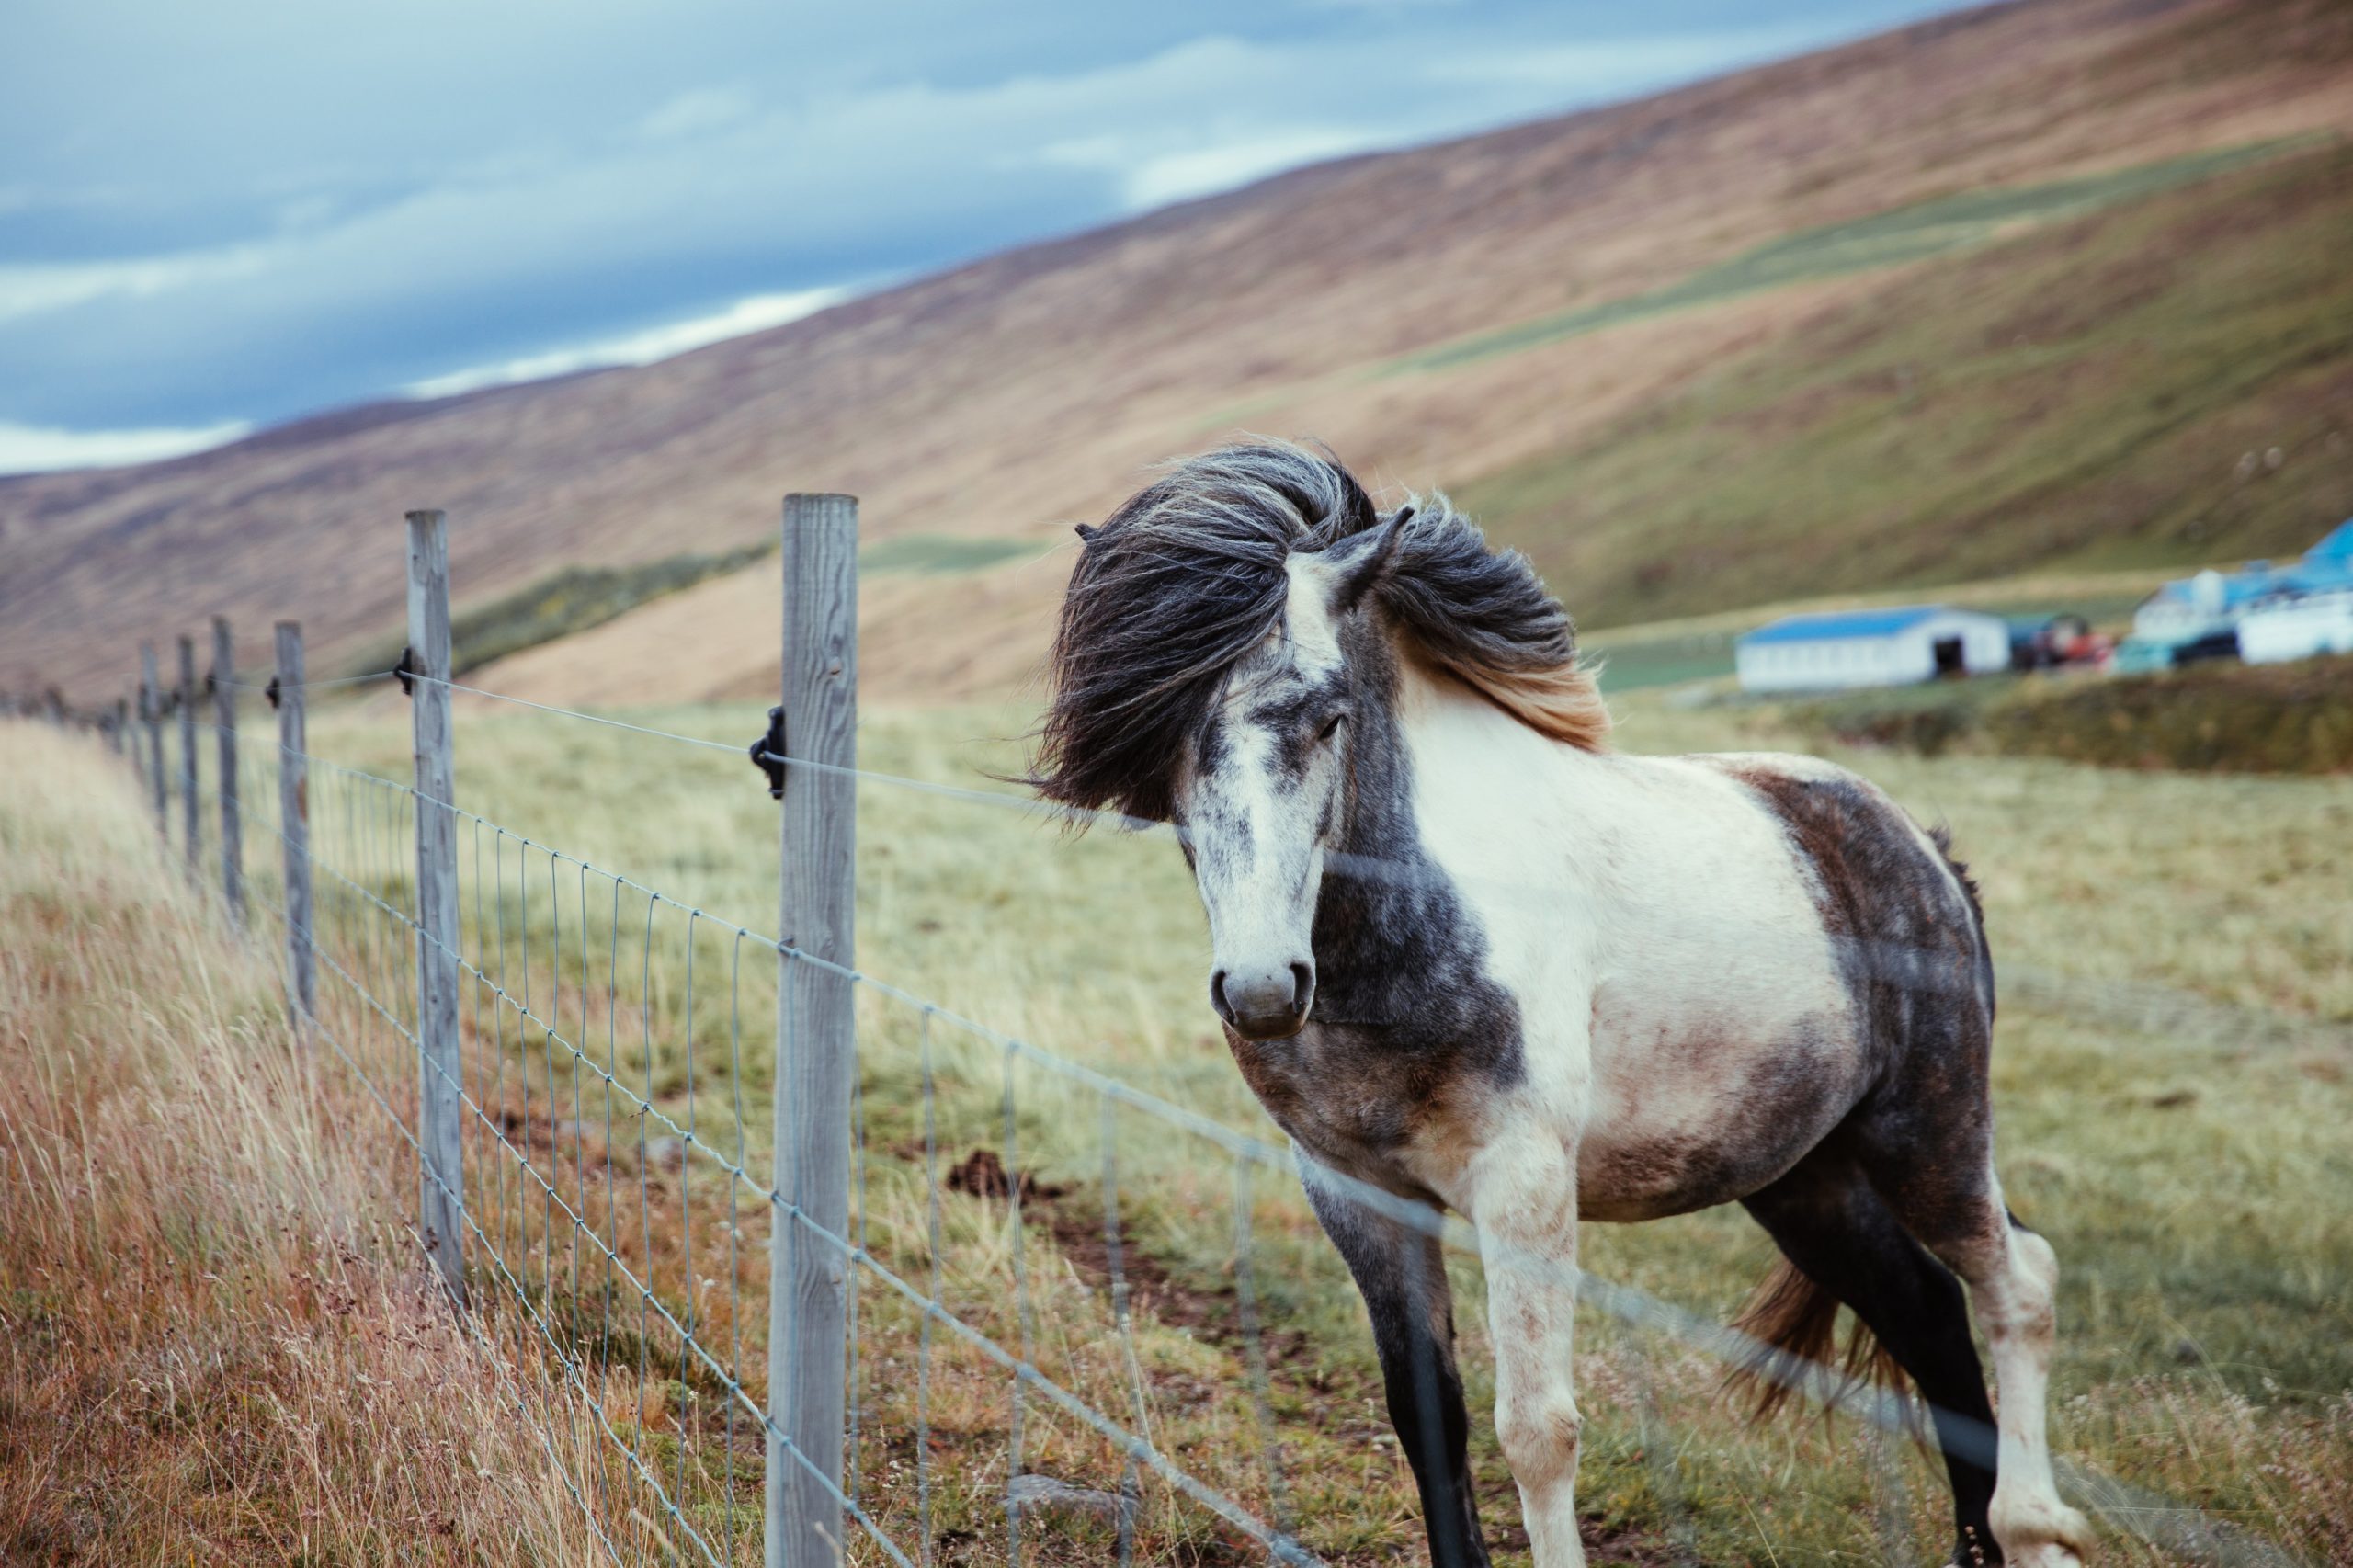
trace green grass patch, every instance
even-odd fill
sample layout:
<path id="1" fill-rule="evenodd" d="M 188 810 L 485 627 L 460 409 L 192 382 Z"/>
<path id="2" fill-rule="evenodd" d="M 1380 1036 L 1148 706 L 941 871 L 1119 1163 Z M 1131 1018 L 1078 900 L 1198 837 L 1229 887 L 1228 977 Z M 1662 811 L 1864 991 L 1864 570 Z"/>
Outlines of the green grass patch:
<path id="1" fill-rule="evenodd" d="M 2273 156 L 2308 139 L 2281 139 L 2185 156 L 2121 170 L 2022 187 L 1965 191 L 1775 240 L 1662 289 L 1568 310 L 1463 339 L 1393 361 L 1388 373 L 1445 369 L 1677 310 L 1699 306 L 1787 284 L 1907 263 L 1988 242 L 2020 223 L 2075 216 L 2113 204 L 2133 200 Z"/>
<path id="2" fill-rule="evenodd" d="M 777 543 L 769 540 L 716 554 L 683 553 L 632 566 L 569 566 L 495 600 L 458 609 L 452 620 L 453 668 L 460 676 L 527 649 L 587 631 L 657 598 L 741 570 L 776 552 Z M 882 540 L 860 551 L 863 571 L 943 574 L 974 571 L 1040 551 L 1036 541 L 917 534 Z M 346 675 L 384 671 L 398 661 L 406 638 L 392 634 L 367 645 L 349 660 Z"/>
<path id="3" fill-rule="evenodd" d="M 1037 541 L 997 538 L 907 534 L 879 540 L 860 551 L 859 564 L 863 571 L 949 574 L 981 570 L 1010 560 L 1040 553 L 1043 547 Z"/>
<path id="4" fill-rule="evenodd" d="M 1848 744 L 1896 746 L 1933 757 L 1952 751 L 2050 757 L 2109 767 L 2217 772 L 2331 774 L 2353 771 L 2353 655 L 2259 666 L 2220 661 L 2161 674 L 2105 679 L 2013 677 L 1943 683 L 1843 696 L 1793 708 L 1802 722 L 1824 736 Z"/>
<path id="5" fill-rule="evenodd" d="M 1890 591 L 1933 596 L 1941 585 L 2029 574 L 2119 574 L 2299 551 L 2353 508 L 2353 273 L 2343 262 L 2353 229 L 2353 150 L 2333 146 L 2247 167 L 1929 263 L 1832 304 L 1665 395 L 1556 449 L 1454 489 L 1495 540 L 1526 550 L 1585 624 L 1603 626 L 1720 613 L 1743 605 Z"/>
<path id="6" fill-rule="evenodd" d="M 769 540 L 715 554 L 684 553 L 630 567 L 569 566 L 498 599 L 455 611 L 451 627 L 453 672 L 461 676 L 528 649 L 591 629 L 652 600 L 743 568 L 776 551 L 776 541 Z M 382 638 L 352 658 L 347 674 L 379 672 L 398 663 L 405 636 Z"/>
<path id="7" fill-rule="evenodd" d="M 1600 679 L 1605 692 L 1612 694 L 1722 676 L 1733 673 L 1733 633 L 1709 631 L 1657 637 L 1580 640 L 1585 653 L 1601 662 Z"/>

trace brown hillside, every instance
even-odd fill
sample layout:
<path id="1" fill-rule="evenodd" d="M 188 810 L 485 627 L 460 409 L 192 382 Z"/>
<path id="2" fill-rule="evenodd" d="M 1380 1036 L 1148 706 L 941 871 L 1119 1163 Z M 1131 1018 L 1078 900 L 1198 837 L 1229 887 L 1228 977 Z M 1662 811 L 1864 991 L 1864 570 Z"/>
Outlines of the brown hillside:
<path id="1" fill-rule="evenodd" d="M 788 488 L 859 492 L 870 536 L 989 534 L 1054 542 L 1064 520 L 1097 515 L 1151 460 L 1243 427 L 1318 435 L 1380 476 L 1469 487 L 1600 437 L 1732 358 L 1763 351 L 1881 274 L 1804 277 L 1506 352 L 1419 368 L 1409 358 L 1477 335 L 1660 290 L 1783 237 L 1969 191 L 2125 170 L 2192 153 L 2353 126 L 2353 10 L 2331 0 L 2044 0 L 1974 12 L 1637 102 L 1416 151 L 1322 166 L 1075 238 L 1017 251 L 664 364 L 298 424 L 206 455 L 141 469 L 0 481 L 0 682 L 40 675 L 92 698 L 119 689 L 140 636 L 174 632 L 216 608 L 237 616 L 257 651 L 268 618 L 302 616 L 324 664 L 398 623 L 400 512 L 421 504 L 450 508 L 461 597 L 481 600 L 574 562 L 620 562 L 723 549 L 761 536 Z M 675 697 L 765 687 L 778 602 L 766 569 L 681 593 L 499 667 L 501 680 L 573 698 Z M 880 686 L 930 692 L 997 685 L 1032 659 L 1060 574 L 1051 557 L 972 577 L 876 576 L 870 594 L 868 667 Z"/>

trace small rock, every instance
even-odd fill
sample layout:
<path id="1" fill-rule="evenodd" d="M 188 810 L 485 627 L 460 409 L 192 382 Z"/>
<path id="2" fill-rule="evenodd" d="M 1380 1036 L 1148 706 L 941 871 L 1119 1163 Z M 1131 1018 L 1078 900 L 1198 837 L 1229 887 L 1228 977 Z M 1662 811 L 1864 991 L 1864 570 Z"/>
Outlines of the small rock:
<path id="1" fill-rule="evenodd" d="M 2186 1365 L 2197 1365 L 2205 1359 L 2202 1350 L 2193 1340 L 2184 1336 L 2177 1339 L 2171 1346 L 2171 1354 L 2177 1362 Z"/>
<path id="2" fill-rule="evenodd" d="M 1041 1473 L 1025 1473 L 1013 1479 L 1006 1492 L 1007 1506 L 1026 1510 L 1059 1511 L 1113 1520 L 1132 1506 L 1131 1501 L 1115 1494 L 1079 1486 Z"/>
<path id="3" fill-rule="evenodd" d="M 676 1136 L 666 1136 L 651 1141 L 645 1147 L 645 1163 L 650 1166 L 676 1167 L 682 1165 L 685 1157 L 685 1145 L 683 1140 Z"/>

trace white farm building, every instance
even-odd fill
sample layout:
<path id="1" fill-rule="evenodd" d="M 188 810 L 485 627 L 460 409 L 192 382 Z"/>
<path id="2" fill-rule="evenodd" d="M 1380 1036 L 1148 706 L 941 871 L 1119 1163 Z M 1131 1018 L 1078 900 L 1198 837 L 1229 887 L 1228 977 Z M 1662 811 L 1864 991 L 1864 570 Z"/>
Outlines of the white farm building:
<path id="1" fill-rule="evenodd" d="M 2285 662 L 2332 653 L 2353 653 L 2353 587 L 2336 591 L 2287 597 L 2261 602 L 2245 611 L 2237 624 L 2241 659 L 2248 663 Z"/>
<path id="2" fill-rule="evenodd" d="M 1940 676 L 1999 672 L 2010 665 L 2010 631 L 2001 617 L 1935 606 L 1792 615 L 1745 634 L 1735 641 L 1735 669 L 1744 691 L 1775 692 L 1887 686 L 1923 682 Z"/>
<path id="3" fill-rule="evenodd" d="M 2297 561 L 2281 567 L 2266 561 L 2251 562 L 2230 574 L 2211 569 L 2165 585 L 2135 610 L 2133 641 L 2155 654 L 2154 668 L 2171 664 L 2171 650 L 2190 639 L 2234 633 L 2238 654 L 2249 663 L 2282 662 L 2331 653 L 2353 653 L 2353 519 L 2331 530 Z"/>

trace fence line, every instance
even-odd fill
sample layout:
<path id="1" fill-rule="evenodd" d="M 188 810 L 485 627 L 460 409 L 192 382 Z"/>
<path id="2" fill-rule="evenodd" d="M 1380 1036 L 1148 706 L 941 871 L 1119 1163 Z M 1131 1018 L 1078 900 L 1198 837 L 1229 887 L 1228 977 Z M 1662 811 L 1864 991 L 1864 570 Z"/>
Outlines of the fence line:
<path id="1" fill-rule="evenodd" d="M 1091 1406 L 1037 1368 L 1027 1348 L 1012 1350 L 946 1307 L 937 1288 L 920 1289 L 843 1231 L 826 1227 L 703 1136 L 636 1091 L 563 1033 L 563 1023 L 536 1009 L 529 996 L 454 949 L 449 955 L 498 1004 L 513 1011 L 518 1028 L 525 1023 L 629 1102 L 629 1115 L 655 1123 L 681 1142 L 683 1158 L 698 1150 L 737 1185 L 774 1208 L 780 1221 L 799 1229 L 854 1267 L 867 1268 L 889 1289 L 1015 1377 L 1119 1447 L 1124 1460 L 1146 1469 L 1256 1540 L 1278 1561 L 1309 1563 L 1319 1560 L 1285 1530 L 1193 1477 L 1141 1435 Z M 939 1022 L 968 1033 L 1000 1051 L 1005 1062 L 1029 1062 L 1098 1096 L 1105 1109 L 1122 1104 L 1218 1146 L 1234 1158 L 1237 1174 L 1256 1164 L 1289 1173 L 1298 1156 L 1097 1070 L 953 1012 L 920 995 L 847 966 L 837 965 L 529 838 L 463 808 L 446 808 L 481 832 L 538 855 L 637 895 L 724 934 L 738 953 L 745 941 L 776 951 L 795 966 L 824 972 L 918 1011 L 926 1035 L 925 1098 L 928 1112 L 935 1088 L 928 1062 L 928 1028 Z M 1859 1415 L 1884 1432 L 1917 1435 L 1912 1403 L 1882 1391 L 1847 1386 L 1828 1368 L 1775 1351 L 1741 1334 L 1635 1290 L 1549 1258 L 1514 1258 L 1515 1267 L 1552 1272 L 1577 1289 L 1580 1300 L 1634 1327 L 1655 1330 L 1729 1364 L 1758 1363 L 1764 1375 L 1826 1405 Z M 2108 1477 L 2062 1461 L 2063 1472 L 2110 1523 L 2195 1559 L 2224 1563 L 2269 1564 L 2291 1562 L 2265 1540 Z M 810 1466 L 738 1377 L 739 1369 L 725 1366 L 614 1248 L 598 1241 L 598 1248 L 648 1308 L 717 1379 L 797 1465 Z M 1382 1217 L 1463 1252 L 1481 1252 L 1481 1241 L 1468 1223 L 1326 1169 L 1317 1177 Z M 574 1209 L 526 1149 L 518 1149 L 484 1105 L 467 1093 L 463 1106 L 574 1233 L 595 1236 L 589 1216 Z M 435 805 L 412 785 L 313 756 L 308 764 L 389 800 L 405 796 L 416 805 Z M 1993 1461 L 1995 1435 L 1966 1418 L 1947 1412 L 1945 1449 L 1983 1463 Z M 353 899 L 429 942 L 413 916 L 335 867 L 324 867 L 327 877 Z M 413 1047 L 416 1039 L 401 1017 L 345 966 L 322 949 L 327 968 Z M 825 1495 L 847 1507 L 893 1562 L 909 1561 L 850 1494 L 835 1483 Z M 529 1313 L 530 1293 L 470 1213 L 464 1221 Z M 1264 1413 L 1264 1350 L 1254 1324 L 1244 1346 L 1263 1421 L 1271 1432 L 1272 1416 Z M 1117 1236 L 1116 1155 L 1105 1141 L 1107 1233 Z M 926 1173 L 930 1201 L 938 1201 L 936 1133 L 926 1140 Z M 1015 1170 L 1016 1135 L 1007 1093 L 1007 1170 Z M 565 1354 L 536 1315 L 532 1322 L 561 1358 Z M 1245 1255 L 1250 1243 L 1246 1224 L 1238 1223 L 1237 1245 Z M 1115 1271 L 1114 1296 L 1127 1296 L 1123 1273 Z M 380 832 L 386 813 L 372 812 L 368 832 Z M 1009 1206 L 1018 1206 L 1017 1178 L 1006 1195 Z M 651 921 L 641 954 L 651 953 Z M 1007 1227 L 1018 1237 L 1017 1212 Z M 1029 1312 L 1025 1290 L 1018 1310 Z M 677 1506 L 665 1492 L 665 1510 Z"/>
<path id="2" fill-rule="evenodd" d="M 779 1221 L 801 1232 L 848 1265 L 863 1267 L 926 1315 L 1040 1392 L 1062 1410 L 1084 1421 L 1198 1502 L 1267 1545 L 1283 1561 L 1311 1562 L 1313 1556 L 1256 1519 L 1232 1499 L 1206 1487 L 1135 1434 L 1108 1420 L 1037 1368 L 1027 1353 L 1015 1353 L 946 1307 L 936 1292 L 920 1291 L 863 1244 L 821 1221 L 772 1186 L 763 1187 L 750 1172 L 621 1081 L 608 1064 L 601 1066 L 577 1042 L 563 1038 L 561 1025 L 533 1008 L 529 999 L 454 951 L 449 953 L 500 1003 L 515 1011 L 518 1024 L 528 1022 L 551 1044 L 563 1046 L 576 1061 L 631 1102 L 632 1115 L 654 1120 L 683 1142 L 682 1153 L 698 1150 L 762 1200 L 774 1206 Z M 816 1469 L 748 1394 L 737 1378 L 628 1265 L 620 1253 L 599 1242 L 599 1248 L 645 1304 L 765 1426 L 835 1502 L 854 1506 L 835 1483 Z M 542 1196 L 563 1213 L 566 1223 L 577 1233 L 593 1235 L 586 1215 L 575 1210 L 526 1151 L 517 1150 L 486 1108 L 460 1089 L 464 1105 L 521 1171 L 540 1187 Z M 715 917 L 562 854 L 534 845 L 494 823 L 467 813 L 472 822 L 500 836 L 517 838 L 518 848 L 531 848 L 624 886 L 645 892 L 650 901 L 672 905 L 692 920 L 720 924 Z M 404 1040 L 415 1046 L 417 1039 L 402 1017 L 331 954 L 322 949 L 320 957 L 331 974 L 342 982 Z M 872 987 L 880 984 L 858 972 L 737 926 L 727 927 L 738 951 L 746 938 L 783 955 L 790 962 L 830 972 L 838 979 Z M 324 867 L 325 875 L 350 897 L 407 927 L 425 944 L 436 941 L 405 912 L 336 868 Z M 354 785 L 372 785 L 386 796 L 420 794 L 412 787 L 313 757 L 311 765 L 341 774 Z M 981 1027 L 890 987 L 887 994 L 919 1002 L 927 1018 L 945 1018 L 977 1032 Z M 473 1235 L 502 1271 L 508 1269 L 504 1252 L 467 1216 Z M 1264 1145 L 1243 1140 L 1231 1146 L 1280 1165 L 1281 1155 Z M 907 1560 L 869 1518 L 862 1519 L 895 1562 Z M 509 1289 L 528 1310 L 529 1297 L 508 1271 Z M 1159 1107 L 1153 1098 L 1124 1093 L 1117 1096 L 1137 1106 Z M 1228 1140 L 1241 1138 L 1204 1119 L 1198 1125 L 1216 1129 Z M 283 912 L 265 899 L 265 906 L 283 919 Z M 926 1096 L 933 1091 L 926 1073 Z"/>
<path id="3" fill-rule="evenodd" d="M 420 1160 L 420 1243 L 460 1301 L 478 1256 L 519 1340 L 555 1358 L 572 1436 L 601 1440 L 611 1462 L 577 1480 L 556 1448 L 558 1412 L 534 1413 L 520 1383 L 515 1398 L 611 1562 L 689 1547 L 712 1564 L 740 1562 L 736 1423 L 748 1422 L 765 1447 L 765 1552 L 769 1562 L 834 1561 L 842 1515 L 890 1562 L 930 1564 L 940 1488 L 935 1471 L 936 1331 L 1011 1378 L 1003 1501 L 1007 1555 L 1021 1560 L 1029 1394 L 1101 1438 L 1121 1467 L 1111 1522 L 1119 1562 L 1133 1560 L 1144 1471 L 1284 1562 L 1320 1561 L 1296 1536 L 1256 1272 L 1254 1167 L 1293 1172 L 1305 1158 L 859 971 L 847 944 L 850 788 L 860 779 L 1038 812 L 1026 798 L 862 770 L 854 762 L 855 582 L 796 574 L 795 508 L 787 508 L 788 585 L 805 581 L 824 613 L 787 616 L 788 744 L 754 746 L 752 757 L 809 775 L 785 794 L 782 930 L 777 940 L 517 833 L 456 803 L 449 697 L 460 692 L 675 742 L 739 754 L 743 748 L 487 691 L 449 678 L 441 515 L 412 514 L 412 649 L 401 670 L 306 681 L 299 626 L 278 625 L 277 678 L 263 687 L 234 679 L 227 623 L 215 620 L 212 723 L 197 716 L 191 640 L 183 637 L 177 700 L 162 699 L 148 643 L 139 702 L 160 826 L 169 833 L 160 728 L 168 707 L 178 709 L 187 860 L 199 863 L 199 729 L 217 737 L 223 902 L 251 899 L 284 933 L 290 1009 L 364 1086 Z M 1138 1346 L 1117 1165 L 1121 1109 L 1214 1146 L 1230 1161 L 1235 1316 L 1256 1443 L 1253 1505 L 1153 1439 L 1148 1380 Z M 1050 1373 L 1027 1254 L 1018 1080 L 1025 1065 L 1051 1075 L 1097 1109 L 1108 1303 L 1125 1413 L 1115 1417 L 1088 1399 L 1081 1378 Z M 974 1176 L 974 1197 L 1002 1200 L 1014 1300 L 956 1310 L 946 1292 L 937 1028 L 949 1028 L 995 1057 L 1004 1155 L 997 1178 Z M 849 999 L 858 994 L 912 1014 L 919 1060 L 923 1235 L 915 1244 L 870 1233 L 868 1104 Z M 865 1276 L 913 1314 L 918 1347 L 913 1407 L 916 1546 L 912 1557 L 862 1495 L 858 1280 Z M 1907 1401 L 1864 1390 L 1641 1291 L 1545 1258 L 1513 1267 L 1561 1271 L 1584 1303 L 1724 1361 L 1761 1360 L 1764 1375 L 1890 1431 L 1914 1429 Z M 417 782 L 408 785 L 308 753 L 303 694 L 395 676 L 414 686 Z M 2072 1466 L 2070 1482 L 2113 1525 L 2190 1556 L 2220 1562 L 2288 1562 L 2269 1540 Z M 751 1169 L 741 1051 L 746 945 L 775 959 L 776 1120 L 767 1183 Z M 713 1479 L 682 1440 L 666 1460 L 642 1406 L 656 1324 L 675 1346 L 682 1436 L 705 1379 L 723 1420 L 723 1473 Z M 724 948 L 727 1125 L 705 1130 L 696 1076 L 698 941 Z M 683 1085 L 656 1085 L 654 950 L 663 911 L 684 923 Z M 234 692 L 267 692 L 279 706 L 278 821 L 241 782 Z M 1479 1239 L 1463 1221 L 1321 1169 L 1315 1180 L 1431 1242 L 1476 1253 Z M 745 1220 L 763 1216 L 771 1277 L 766 1384 L 746 1358 L 742 1306 Z M 701 1213 L 727 1237 L 724 1345 L 696 1268 L 698 1161 L 723 1178 L 724 1220 L 706 1188 Z M 368 1072 L 356 1023 L 418 1062 L 416 1096 L 405 1108 Z M 282 846 L 281 903 L 243 876 L 242 829 L 248 817 Z M 838 946 L 830 957 L 792 878 L 829 853 L 818 897 L 840 900 Z M 652 1205 L 676 1168 L 677 1266 L 654 1234 Z M 1990 1465 L 1992 1430 L 1949 1416 L 1946 1445 Z M 634 1347 L 638 1416 L 613 1418 L 617 1355 Z M 637 1194 L 627 1234 L 614 1160 L 633 1123 Z M 329 844 L 312 832 L 313 776 L 330 781 L 337 834 Z M 643 1092 L 623 1075 L 620 1018 L 633 1002 Z M 620 971 L 624 894 L 637 936 L 634 995 Z M 604 1131 L 590 1171 L 587 1096 L 601 1096 Z M 813 1077 L 802 1047 L 823 1034 L 839 1050 Z M 312 908 L 313 870 L 324 872 L 331 935 Z M 578 948 L 567 1024 L 567 895 Z M 460 1316 L 483 1345 L 496 1318 L 480 1309 Z M 633 1294 L 638 1330 L 616 1329 L 614 1306 Z M 317 997 L 317 963 L 341 986 L 335 1007 Z M 589 943 L 601 931 L 607 951 L 600 998 Z M 414 884 L 398 885 L 404 839 L 415 849 Z M 843 693 L 832 725 L 816 722 L 826 690 Z M 535 968 L 535 919 L 548 930 L 548 964 Z M 1677 1468 L 1664 1460 L 1653 1472 L 1672 1491 Z M 806 507 L 799 521 L 826 527 L 824 507 Z M 472 894 L 472 956 L 462 915 Z"/>

